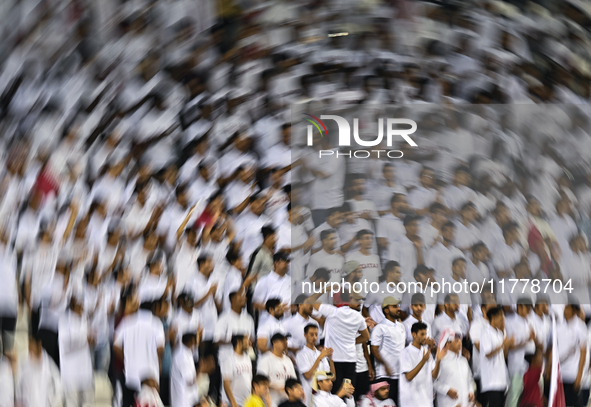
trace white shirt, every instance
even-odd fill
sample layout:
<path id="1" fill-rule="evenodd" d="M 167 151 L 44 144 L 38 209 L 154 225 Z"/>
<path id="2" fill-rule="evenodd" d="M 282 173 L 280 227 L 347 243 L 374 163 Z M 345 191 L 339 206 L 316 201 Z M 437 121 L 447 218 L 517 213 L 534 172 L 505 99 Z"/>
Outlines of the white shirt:
<path id="1" fill-rule="evenodd" d="M 16 317 L 18 312 L 18 305 L 17 274 L 17 259 L 15 251 L 5 246 L 0 248 L 0 281 L 4 282 L 0 286 L 0 316 Z"/>
<path id="2" fill-rule="evenodd" d="M 528 341 L 528 345 L 515 349 L 509 350 L 507 360 L 508 358 L 508 372 L 510 377 L 517 376 L 522 376 L 528 370 L 528 365 L 524 358 L 526 354 L 533 354 L 535 351 L 535 344 L 533 340 Z M 515 336 L 515 343 L 522 343 L 528 340 L 530 333 L 533 328 L 527 319 L 522 317 L 515 313 L 511 316 L 506 318 L 506 332 L 507 336 Z"/>
<path id="3" fill-rule="evenodd" d="M 320 355 L 321 352 L 317 349 L 311 349 L 305 346 L 296 354 L 296 362 L 300 375 L 300 379 L 305 395 L 305 403 L 307 406 L 311 406 L 312 394 L 312 385 L 314 380 L 314 376 L 309 380 L 306 379 L 303 374 L 308 372 L 312 367 Z M 315 371 L 330 371 L 330 366 L 328 358 L 323 358 Z"/>
<path id="4" fill-rule="evenodd" d="M 392 247 L 393 251 L 389 251 L 390 258 L 386 260 L 394 260 L 399 262 L 402 275 L 402 281 L 407 282 L 415 282 L 414 272 L 418 264 L 418 260 L 417 249 L 412 241 L 404 234 Z M 422 250 L 424 262 L 428 260 L 425 257 L 427 253 L 426 247 L 423 243 Z"/>
<path id="5" fill-rule="evenodd" d="M 0 406 L 5 407 L 14 407 L 14 379 L 11 365 L 3 356 L 0 360 Z"/>
<path id="6" fill-rule="evenodd" d="M 505 333 L 489 325 L 485 325 L 482 330 L 480 338 L 480 359 L 482 392 L 493 391 L 506 391 L 508 384 L 508 373 L 504 353 L 502 349 L 489 358 L 486 355 L 500 346 L 503 342 L 505 337 Z"/>
<path id="7" fill-rule="evenodd" d="M 564 383 L 574 383 L 578 374 L 580 357 L 580 348 L 587 345 L 587 328 L 583 321 L 577 317 L 573 317 L 569 321 L 565 320 L 558 322 L 556 326 L 556 331 L 558 346 L 558 354 L 560 358 L 560 369 Z"/>
<path id="8" fill-rule="evenodd" d="M 352 404 L 354 407 L 354 403 L 351 403 L 352 398 L 347 399 L 347 403 L 337 396 L 331 393 L 323 391 L 318 391 L 313 397 L 314 407 L 350 407 Z"/>
<path id="9" fill-rule="evenodd" d="M 334 349 L 333 361 L 338 362 L 356 362 L 356 357 L 355 342 L 359 332 L 365 330 L 367 327 L 365 320 L 359 311 L 354 310 L 347 306 L 338 308 L 334 306 L 326 304 L 320 304 L 318 311 L 320 314 L 326 317 L 325 326 L 325 346 Z"/>
<path id="10" fill-rule="evenodd" d="M 417 366 L 423 357 L 424 352 L 428 352 L 427 347 L 417 348 L 411 344 L 402 351 L 400 359 L 399 399 L 399 407 L 418 407 L 416 406 L 426 407 L 433 406 L 433 388 L 432 371 L 434 367 L 433 357 L 429 355 L 429 358 L 417 375 L 409 382 L 406 378 L 405 373 L 409 372 Z"/>
<path id="11" fill-rule="evenodd" d="M 173 350 L 172 360 L 172 364 L 170 376 L 170 399 L 172 407 L 192 407 L 199 402 L 199 398 L 197 382 L 197 377 L 195 365 L 193 357 L 193 351 L 182 344 Z"/>
<path id="12" fill-rule="evenodd" d="M 41 360 L 35 360 L 28 358 L 21 362 L 18 369 L 15 390 L 15 396 L 17 404 L 26 407 L 57 407 L 62 405 L 63 399 L 63 390 L 59 370 L 55 363 L 43 349 Z"/>
<path id="13" fill-rule="evenodd" d="M 253 295 L 253 302 L 265 304 L 270 298 L 277 298 L 282 300 L 286 304 L 291 304 L 291 279 L 289 273 L 282 276 L 273 271 L 260 279 L 257 283 Z"/>
<path id="14" fill-rule="evenodd" d="M 440 369 L 439 374 L 434 383 L 434 388 L 436 392 L 438 407 L 458 407 L 456 406 L 466 407 L 470 406 L 469 399 L 470 394 L 474 392 L 474 384 L 472 378 L 472 374 L 467 359 L 460 354 L 449 351 L 440 362 Z M 446 394 L 451 389 L 455 390 L 458 395 L 458 399 L 453 399 Z"/>
<path id="15" fill-rule="evenodd" d="M 276 333 L 286 334 L 284 326 L 283 321 L 269 315 L 270 316 L 259 324 L 257 332 L 257 339 L 263 338 L 267 339 L 267 345 L 270 350 L 272 348 L 271 339 Z"/>
<path id="16" fill-rule="evenodd" d="M 158 353 L 158 348 L 164 348 L 165 344 L 165 335 L 162 322 L 148 311 L 140 310 L 136 313 L 125 317 L 121 322 L 117 328 L 114 339 L 114 345 L 123 349 L 124 359 L 126 386 L 135 390 L 139 390 L 141 386 L 141 380 L 148 374 L 152 375 L 157 381 L 160 376 L 160 371 Z"/>
<path id="17" fill-rule="evenodd" d="M 231 380 L 231 388 L 235 401 L 241 407 L 245 400 L 251 394 L 251 382 L 253 377 L 252 366 L 252 361 L 246 353 L 239 355 L 234 351 L 231 356 L 227 357 L 224 361 L 220 362 L 221 373 L 223 380 Z M 225 390 L 223 392 L 223 401 L 229 404 L 229 400 Z"/>
<path id="18" fill-rule="evenodd" d="M 471 340 L 473 344 L 480 343 L 481 337 L 482 332 L 488 324 L 488 321 L 484 318 L 475 316 L 470 326 L 469 334 Z M 472 362 L 473 376 L 476 378 L 480 378 L 481 367 L 480 366 L 480 353 L 474 344 L 473 346 L 472 357 Z"/>
<path id="19" fill-rule="evenodd" d="M 401 353 L 406 346 L 406 327 L 400 322 L 395 323 L 387 319 L 385 319 L 375 327 L 371 334 L 371 346 L 378 346 L 379 352 L 382 358 L 387 363 L 392 375 L 387 374 L 385 366 L 376 360 L 376 378 L 388 378 L 397 379 L 400 373 L 400 367 L 399 362 Z"/>
<path id="20" fill-rule="evenodd" d="M 201 251 L 200 249 L 192 246 L 185 240 L 180 246 L 174 260 L 174 272 L 176 279 L 176 292 L 180 293 L 188 282 L 190 282 L 195 275 L 197 271 L 196 263 Z"/>
<path id="21" fill-rule="evenodd" d="M 79 316 L 73 312 L 69 311 L 61 317 L 59 324 L 59 332 L 58 339 L 59 343 L 60 365 L 61 376 L 63 385 L 66 392 L 77 391 L 84 391 L 93 389 L 94 383 L 94 374 L 91 356 L 91 352 L 88 341 L 88 321 L 85 316 Z"/>
<path id="22" fill-rule="evenodd" d="M 290 358 L 285 355 L 278 357 L 271 352 L 267 352 L 259 358 L 258 367 L 258 373 L 265 375 L 269 378 L 271 385 L 283 387 L 287 379 L 292 378 L 297 378 L 295 372 L 293 364 Z M 272 407 L 277 407 L 282 401 L 286 400 L 286 396 L 281 394 L 285 392 L 279 392 L 273 389 L 269 390 L 271 397 Z"/>
<path id="23" fill-rule="evenodd" d="M 188 333 L 192 333 L 197 334 L 200 326 L 200 314 L 198 310 L 194 309 L 190 313 L 186 312 L 183 308 L 179 307 L 172 319 L 171 325 L 171 329 L 177 330 L 176 331 L 177 340 L 176 345 L 180 344 L 183 335 Z"/>
<path id="24" fill-rule="evenodd" d="M 213 296 L 209 295 L 199 308 L 204 329 L 203 334 L 203 340 L 213 340 L 214 332 L 218 318 L 218 313 L 216 305 L 216 302 L 221 302 L 221 296 L 223 287 L 220 286 L 219 281 L 214 270 L 208 279 L 202 273 L 198 272 L 189 284 L 193 293 L 194 301 L 200 301 L 208 292 L 213 284 L 218 284 L 217 289 Z"/>

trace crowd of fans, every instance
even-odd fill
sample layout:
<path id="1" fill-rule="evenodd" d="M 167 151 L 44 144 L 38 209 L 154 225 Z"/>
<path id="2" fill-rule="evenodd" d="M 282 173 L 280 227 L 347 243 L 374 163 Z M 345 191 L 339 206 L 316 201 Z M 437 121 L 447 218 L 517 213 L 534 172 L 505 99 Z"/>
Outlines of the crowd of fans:
<path id="1" fill-rule="evenodd" d="M 590 10 L 587 1 L 540 1 L 280 0 L 100 0 L 4 0 L 0 6 L 0 130 L 0 332 L 0 407 L 93 406 L 95 374 L 109 376 L 114 406 L 231 407 L 393 407 L 544 406 L 549 395 L 552 361 L 559 360 L 567 406 L 587 406 L 590 388 L 591 255 L 591 137 L 587 105 L 591 95 Z M 326 136 L 305 147 L 305 124 L 293 112 L 326 112 L 344 105 L 371 117 L 360 131 L 370 137 L 379 105 L 417 120 L 416 147 L 399 144 L 403 158 L 318 158 L 317 148 L 337 149 Z M 327 291 L 324 283 L 365 281 L 380 286 L 377 292 Z M 434 289 L 442 281 L 477 284 L 477 292 Z M 28 328 L 28 352 L 16 352 L 16 324 Z M 388 287 L 413 282 L 418 292 L 388 291 Z"/>

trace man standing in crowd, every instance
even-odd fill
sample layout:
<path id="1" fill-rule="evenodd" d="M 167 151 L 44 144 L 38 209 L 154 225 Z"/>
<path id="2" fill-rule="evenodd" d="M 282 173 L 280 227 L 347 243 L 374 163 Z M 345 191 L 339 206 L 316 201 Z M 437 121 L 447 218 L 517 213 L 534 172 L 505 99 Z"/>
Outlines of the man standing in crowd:
<path id="1" fill-rule="evenodd" d="M 382 309 L 386 318 L 373 329 L 371 335 L 371 352 L 376 362 L 376 375 L 377 379 L 385 379 L 389 384 L 390 390 L 389 397 L 398 404 L 398 387 L 400 371 L 400 367 L 399 363 L 401 354 L 406 346 L 406 327 L 399 321 L 400 315 L 399 301 L 391 297 L 386 297 L 382 303 Z"/>
<path id="2" fill-rule="evenodd" d="M 285 383 L 288 378 L 296 378 L 295 370 L 291 359 L 286 355 L 287 349 L 287 337 L 281 333 L 277 333 L 271 338 L 272 350 L 263 354 L 259 360 L 257 369 L 259 374 L 267 376 L 270 381 L 270 391 L 272 407 L 276 407 L 287 398 L 285 391 Z"/>
<path id="3" fill-rule="evenodd" d="M 301 381 L 305 396 L 307 406 L 310 407 L 312 398 L 312 385 L 314 377 L 317 371 L 330 371 L 333 375 L 333 379 L 336 379 L 335 372 L 335 367 L 332 359 L 333 349 L 325 347 L 321 351 L 316 348 L 316 344 L 318 341 L 318 325 L 309 324 L 304 329 L 304 334 L 306 341 L 306 346 L 297 352 L 296 357 L 296 364 L 300 372 Z"/>
<path id="4" fill-rule="evenodd" d="M 361 302 L 364 299 L 357 293 L 354 292 L 350 294 L 349 305 L 338 308 L 329 304 L 313 304 L 313 306 L 322 316 L 326 318 L 324 327 L 325 333 L 325 346 L 333 349 L 333 359 L 335 367 L 336 378 L 334 387 L 340 389 L 344 379 L 348 379 L 354 388 L 356 379 L 356 344 L 367 342 L 370 338 L 366 322 L 360 312 Z M 306 301 L 313 301 L 313 297 L 311 297 Z"/>

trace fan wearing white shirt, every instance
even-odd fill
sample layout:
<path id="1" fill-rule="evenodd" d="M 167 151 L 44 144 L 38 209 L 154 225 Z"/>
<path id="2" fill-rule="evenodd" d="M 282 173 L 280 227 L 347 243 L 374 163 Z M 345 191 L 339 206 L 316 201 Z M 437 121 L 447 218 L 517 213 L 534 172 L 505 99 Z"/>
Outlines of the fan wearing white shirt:
<path id="1" fill-rule="evenodd" d="M 28 357 L 20 361 L 18 366 L 15 387 L 15 397 L 16 405 L 24 407 L 55 406 L 61 406 L 63 402 L 63 391 L 59 369 L 48 354 L 44 350 L 39 339 L 29 335 L 28 346 Z"/>
<path id="2" fill-rule="evenodd" d="M 571 298 L 565 307 L 564 312 L 564 319 L 556 324 L 556 332 L 552 332 L 557 336 L 558 349 L 552 349 L 551 357 L 559 357 L 560 363 L 560 367 L 563 383 L 566 406 L 575 406 L 580 405 L 577 399 L 582 388 L 585 371 L 588 367 L 585 362 L 588 350 L 587 345 L 588 332 L 586 326 L 581 318 L 581 306 L 576 303 L 576 299 Z"/>
<path id="3" fill-rule="evenodd" d="M 505 336 L 505 318 L 503 309 L 499 307 L 495 307 L 490 309 L 487 313 L 489 324 L 484 327 L 481 333 L 480 340 L 481 396 L 484 401 L 483 406 L 487 407 L 503 406 L 505 403 L 505 395 L 508 385 L 507 379 L 508 373 L 505 358 L 509 350 L 515 342 L 515 338 Z"/>
<path id="4" fill-rule="evenodd" d="M 58 339 L 59 343 L 61 377 L 65 395 L 65 407 L 80 407 L 94 402 L 94 376 L 90 345 L 93 339 L 89 330 L 88 321 L 83 312 L 82 296 L 80 292 L 75 292 L 71 297 L 69 303 L 69 310 L 60 318 Z"/>
<path id="5" fill-rule="evenodd" d="M 268 407 L 277 407 L 283 401 L 287 399 L 285 388 L 285 381 L 289 378 L 297 378 L 293 364 L 290 358 L 285 354 L 287 351 L 287 338 L 284 334 L 277 333 L 271 339 L 272 347 L 272 351 L 265 353 L 258 361 L 257 373 L 269 377 L 270 383 L 269 385 L 272 405 Z"/>
<path id="6" fill-rule="evenodd" d="M 197 373 L 193 357 L 198 341 L 195 333 L 187 332 L 180 336 L 181 340 L 173 351 L 170 381 L 171 395 L 171 407 L 193 407 L 199 403 L 199 394 L 197 380 Z"/>
<path id="7" fill-rule="evenodd" d="M 421 185 L 414 188 L 409 192 L 408 199 L 409 205 L 416 210 L 417 214 L 422 215 L 427 213 L 431 204 L 439 200 L 439 193 L 435 187 L 435 174 L 433 170 L 429 168 L 423 168 L 420 174 L 420 179 Z"/>
<path id="8" fill-rule="evenodd" d="M 471 370 L 467 360 L 462 354 L 462 335 L 458 333 L 454 333 L 451 330 L 442 341 L 439 346 L 445 348 L 442 352 L 444 355 L 440 363 L 440 368 L 439 375 L 435 376 L 434 388 L 436 392 L 437 407 L 449 407 L 466 406 L 475 401 L 474 386 L 475 388 Z"/>
<path id="9" fill-rule="evenodd" d="M 427 339 L 427 330 L 425 324 L 418 322 L 413 325 L 411 329 L 413 337 L 413 342 L 402 351 L 400 358 L 399 402 L 399 407 L 414 407 L 418 406 L 425 407 L 433 406 L 433 378 L 438 377 L 440 369 L 440 363 L 445 353 L 438 349 L 435 363 L 431 354 L 431 346 L 426 345 Z"/>
<path id="10" fill-rule="evenodd" d="M 335 375 L 335 369 L 332 359 L 333 349 L 324 347 L 321 351 L 315 347 L 318 340 L 318 326 L 314 324 L 309 324 L 304 327 L 303 331 L 306 342 L 306 346 L 301 349 L 296 355 L 296 364 L 299 370 L 305 397 L 305 404 L 310 407 L 312 398 L 312 385 L 316 371 L 329 371 Z M 337 378 L 334 375 L 333 380 Z"/>
<path id="11" fill-rule="evenodd" d="M 199 345 L 203 328 L 200 325 L 200 319 L 199 311 L 194 308 L 194 299 L 191 293 L 187 291 L 179 293 L 177 300 L 178 308 L 172 319 L 170 327 L 171 337 L 176 338 L 172 344 L 173 347 L 180 345 L 183 335 L 188 334 L 195 334 L 197 339 L 197 345 Z"/>
<path id="12" fill-rule="evenodd" d="M 521 393 L 523 392 L 523 377 L 528 369 L 528 365 L 525 359 L 526 354 L 533 355 L 535 352 L 535 332 L 530 320 L 531 311 L 533 307 L 532 302 L 530 298 L 520 298 L 517 302 L 517 312 L 506 319 L 506 334 L 515 338 L 515 343 L 508 353 L 508 370 L 510 381 L 507 397 L 506 407 L 517 407 Z"/>
<path id="13" fill-rule="evenodd" d="M 218 320 L 218 313 L 222 308 L 222 297 L 221 299 L 222 290 L 219 286 L 220 281 L 214 274 L 214 265 L 211 257 L 206 254 L 202 254 L 197 260 L 198 271 L 190 284 L 195 303 L 194 305 L 200 312 L 204 329 L 203 336 L 203 341 L 212 341 L 214 336 L 215 327 Z"/>
<path id="14" fill-rule="evenodd" d="M 356 365 L 357 359 L 356 348 L 356 344 L 366 343 L 370 337 L 365 320 L 360 311 L 362 298 L 360 293 L 354 291 L 350 294 L 349 305 L 338 308 L 333 305 L 314 303 L 320 294 L 315 294 L 307 299 L 306 302 L 313 303 L 313 307 L 318 311 L 320 315 L 326 317 L 324 328 L 325 330 L 325 346 L 334 349 L 333 357 L 336 373 L 335 388 L 340 388 L 344 379 L 349 379 L 354 386 L 356 379 Z"/>
<path id="15" fill-rule="evenodd" d="M 367 282 L 368 286 L 374 283 L 378 284 L 381 273 L 380 259 L 378 255 L 371 252 L 374 242 L 374 234 L 371 230 L 365 229 L 359 231 L 357 234 L 357 239 L 360 248 L 357 252 L 349 253 L 346 257 L 346 261 L 357 261 L 362 270 L 363 276 L 362 280 Z"/>
<path id="16" fill-rule="evenodd" d="M 344 218 L 338 227 L 338 246 L 343 253 L 348 253 L 359 249 L 359 244 L 357 238 L 357 233 L 361 230 L 365 229 L 372 230 L 372 226 L 370 222 L 357 216 L 352 210 L 349 202 L 345 202 L 340 210 Z M 377 253 L 377 247 L 372 247 L 372 253 Z M 319 246 L 320 251 L 321 246 Z"/>
<path id="17" fill-rule="evenodd" d="M 253 376 L 253 369 L 252 362 L 247 352 L 251 344 L 248 336 L 240 335 L 236 335 L 232 337 L 233 354 L 220 363 L 221 372 L 223 383 L 223 402 L 229 403 L 230 407 L 242 407 L 244 402 L 250 394 L 251 390 L 251 383 Z"/>
<path id="18" fill-rule="evenodd" d="M 269 317 L 260 322 L 257 332 L 257 349 L 261 354 L 271 350 L 271 344 L 270 340 L 275 333 L 287 334 L 283 324 L 282 319 L 284 315 L 285 307 L 281 299 L 276 298 L 272 298 L 267 301 L 265 306 Z"/>
<path id="19" fill-rule="evenodd" d="M 406 234 L 401 236 L 393 246 L 390 246 L 389 255 L 389 259 L 397 261 L 400 265 L 402 274 L 402 281 L 407 282 L 414 282 L 414 272 L 418 267 L 426 264 L 428 259 L 427 254 L 429 253 L 422 240 L 419 236 L 419 217 L 413 214 L 405 215 L 403 223 Z"/>
<path id="20" fill-rule="evenodd" d="M 383 300 L 381 305 L 385 318 L 382 322 L 375 326 L 371 334 L 371 352 L 376 362 L 376 377 L 386 379 L 390 386 L 389 398 L 393 399 L 398 406 L 398 393 L 400 369 L 399 362 L 401 352 L 406 348 L 406 327 L 399 321 L 401 314 L 399 303 L 401 302 L 393 297 L 388 297 Z"/>
<path id="21" fill-rule="evenodd" d="M 314 237 L 315 241 L 312 251 L 312 255 L 313 254 L 321 250 L 323 246 L 321 236 L 322 231 L 327 230 L 334 230 L 338 229 L 343 222 L 343 211 L 341 207 L 331 208 L 326 211 L 327 212 L 326 221 L 318 226 L 313 230 L 311 235 Z M 342 245 L 340 241 L 337 241 L 337 246 L 341 247 Z M 344 244 L 345 242 L 341 242 Z"/>
<path id="22" fill-rule="evenodd" d="M 232 354 L 232 337 L 235 335 L 242 335 L 247 337 L 254 342 L 255 334 L 255 327 L 254 320 L 250 314 L 245 312 L 246 300 L 246 293 L 244 288 L 241 288 L 240 291 L 230 293 L 230 308 L 222 313 L 219 318 L 215 327 L 214 340 L 219 349 L 219 358 L 220 362 Z"/>
<path id="23" fill-rule="evenodd" d="M 162 301 L 142 303 L 141 309 L 133 311 L 125 316 L 118 326 L 114 337 L 113 352 L 119 359 L 124 361 L 125 382 L 123 388 L 123 396 L 122 407 L 133 407 L 135 403 L 135 394 L 140 391 L 142 379 L 148 374 L 159 379 L 164 354 L 165 342 L 164 328 L 161 320 L 154 315 L 159 311 Z"/>
<path id="24" fill-rule="evenodd" d="M 253 309 L 261 312 L 261 323 L 269 316 L 266 310 L 266 301 L 272 298 L 277 298 L 281 299 L 284 305 L 291 305 L 291 277 L 287 274 L 289 267 L 289 257 L 285 252 L 279 251 L 273 257 L 274 270 L 266 275 L 258 281 L 255 287 L 252 299 L 253 305 Z"/>
<path id="25" fill-rule="evenodd" d="M 518 227 L 516 223 L 511 222 L 503 227 L 503 231 L 504 241 L 497 244 L 492 253 L 492 262 L 496 275 L 498 279 L 509 278 L 514 275 L 513 270 L 514 266 L 524 259 L 525 253 L 524 248 L 520 245 Z"/>

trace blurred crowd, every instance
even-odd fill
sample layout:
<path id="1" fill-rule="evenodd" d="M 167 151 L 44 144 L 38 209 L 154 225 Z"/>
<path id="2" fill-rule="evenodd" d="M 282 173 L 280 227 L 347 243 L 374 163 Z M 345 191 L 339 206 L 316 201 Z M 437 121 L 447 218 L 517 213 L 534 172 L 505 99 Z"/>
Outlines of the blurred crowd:
<path id="1" fill-rule="evenodd" d="M 587 406 L 590 386 L 590 302 L 591 262 L 591 137 L 587 104 L 591 95 L 591 3 L 581 0 L 495 1 L 327 0 L 3 0 L 0 5 L 0 344 L 0 407 L 94 406 L 94 373 L 107 375 L 112 386 L 114 406 L 342 407 L 517 406 L 544 406 L 550 396 L 552 362 L 560 361 L 566 406 Z M 326 112 L 344 105 L 375 117 L 380 105 L 417 119 L 416 147 L 401 146 L 402 159 L 318 160 L 316 149 L 301 145 L 305 132 L 295 112 Z M 377 293 L 305 293 L 302 287 L 342 281 L 378 283 Z M 434 293 L 432 283 L 444 280 L 479 284 L 480 293 Z M 16 324 L 28 327 L 28 353 L 16 353 Z M 386 285 L 418 282 L 419 293 L 387 293 Z M 530 279 L 551 282 L 551 290 L 536 290 Z M 517 290 L 509 291 L 511 278 L 521 280 Z M 325 137 L 323 148 L 335 149 Z"/>

